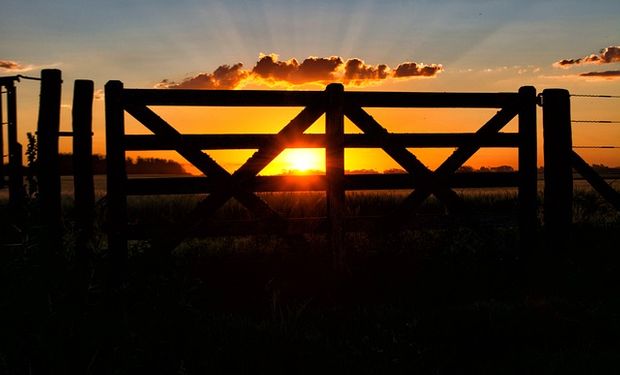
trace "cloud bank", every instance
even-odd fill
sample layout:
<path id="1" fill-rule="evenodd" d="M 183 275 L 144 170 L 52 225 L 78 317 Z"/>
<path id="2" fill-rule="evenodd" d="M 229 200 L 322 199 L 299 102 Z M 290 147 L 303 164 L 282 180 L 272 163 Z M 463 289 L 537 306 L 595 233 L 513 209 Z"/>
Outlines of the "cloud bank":
<path id="1" fill-rule="evenodd" d="M 322 57 L 308 57 L 300 62 L 294 58 L 281 62 L 276 54 L 261 54 L 251 70 L 243 69 L 243 64 L 239 63 L 232 65 L 222 65 L 211 73 L 201 73 L 178 82 L 164 79 L 155 86 L 161 88 L 208 89 L 233 89 L 252 83 L 268 85 L 282 85 L 292 86 L 313 83 L 341 82 L 351 85 L 362 86 L 388 79 L 402 79 L 414 77 L 434 77 L 444 70 L 442 65 L 436 64 L 427 65 L 414 62 L 403 62 L 394 69 L 385 64 L 371 65 L 358 58 L 353 58 L 346 60 L 338 56 Z"/>
<path id="2" fill-rule="evenodd" d="M 25 66 L 15 61 L 7 60 L 0 60 L 0 72 L 7 73 L 14 72 L 16 73 L 31 70 L 31 66 Z"/>
<path id="3" fill-rule="evenodd" d="M 592 72 L 582 73 L 578 76 L 583 77 L 592 77 L 596 78 L 613 79 L 620 79 L 620 70 L 611 70 L 613 71 Z"/>
<path id="4" fill-rule="evenodd" d="M 576 66 L 589 64 L 602 65 L 616 63 L 620 63 L 620 46 L 611 46 L 600 50 L 599 54 L 593 54 L 584 57 L 572 59 L 563 59 L 553 63 L 553 66 L 557 68 L 567 69 Z M 578 77 L 585 78 L 593 78 L 611 80 L 620 79 L 620 70 L 610 70 L 606 71 L 596 71 L 583 73 L 579 73 Z"/>
<path id="5" fill-rule="evenodd" d="M 620 46 L 611 46 L 601 50 L 598 54 L 593 54 L 581 58 L 571 59 L 563 59 L 558 61 L 553 64 L 553 66 L 561 68 L 569 68 L 576 65 L 591 64 L 596 64 L 600 65 L 620 62 Z"/>

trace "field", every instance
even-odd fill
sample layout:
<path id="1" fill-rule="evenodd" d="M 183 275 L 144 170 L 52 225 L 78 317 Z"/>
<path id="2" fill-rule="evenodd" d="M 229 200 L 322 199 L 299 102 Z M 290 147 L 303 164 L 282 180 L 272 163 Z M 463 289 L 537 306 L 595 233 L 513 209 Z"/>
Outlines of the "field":
<path id="1" fill-rule="evenodd" d="M 439 225 L 411 225 L 390 232 L 348 233 L 346 245 L 350 255 L 351 273 L 334 272 L 325 235 L 315 234 L 289 238 L 274 236 L 215 237 L 187 240 L 165 261 L 151 254 L 149 241 L 131 241 L 129 258 L 120 284 L 111 283 L 109 260 L 101 220 L 106 204 L 100 201 L 88 275 L 81 275 L 75 267 L 75 235 L 71 199 L 65 199 L 63 251 L 50 258 L 39 240 L 41 233 L 36 224 L 36 200 L 17 218 L 2 212 L 1 295 L 0 373 L 19 374 L 46 368 L 58 373 L 120 374 L 145 372 L 178 374 L 225 373 L 470 373 L 608 373 L 616 368 L 620 346 L 620 254 L 620 214 L 591 191 L 580 190 L 575 193 L 574 229 L 559 243 L 548 242 L 541 228 L 529 250 L 533 258 L 524 260 L 514 220 L 516 205 L 515 192 L 462 194 L 480 220 L 447 217 L 440 203 L 431 199 L 422 208 L 421 222 L 431 217 L 450 218 Z M 190 197 L 138 197 L 130 199 L 130 221 L 150 224 L 155 232 L 164 233 L 198 198 Z M 311 216 L 323 214 L 323 194 L 301 193 L 297 194 L 267 194 L 263 197 L 285 216 Z M 347 209 L 350 214 L 374 214 L 389 211 L 402 197 L 403 192 L 376 193 L 368 192 L 347 195 Z M 218 218 L 243 218 L 247 213 L 233 201 L 218 211 Z M 78 288 L 84 279 L 87 289 Z"/>

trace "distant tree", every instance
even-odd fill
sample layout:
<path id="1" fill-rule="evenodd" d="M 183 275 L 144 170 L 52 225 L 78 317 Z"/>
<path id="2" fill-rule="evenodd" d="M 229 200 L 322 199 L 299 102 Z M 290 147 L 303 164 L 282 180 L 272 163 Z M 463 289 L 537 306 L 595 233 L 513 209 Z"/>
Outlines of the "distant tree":
<path id="1" fill-rule="evenodd" d="M 383 174 L 402 174 L 407 173 L 405 170 L 398 168 L 391 168 L 383 171 Z"/>
<path id="2" fill-rule="evenodd" d="M 473 167 L 466 165 L 462 166 L 457 169 L 457 172 L 464 173 L 470 173 L 475 171 Z"/>
<path id="3" fill-rule="evenodd" d="M 136 159 L 126 158 L 126 170 L 128 174 L 167 174 L 184 175 L 188 174 L 179 163 L 172 160 L 157 158 L 145 158 L 139 157 Z M 62 153 L 59 155 L 61 175 L 73 175 L 73 165 L 72 154 Z M 94 174 L 106 174 L 106 161 L 104 156 L 97 154 L 92 155 L 93 171 Z"/>
<path id="4" fill-rule="evenodd" d="M 376 174 L 379 172 L 373 169 L 358 169 L 356 170 L 346 170 L 346 174 L 356 175 L 357 174 Z"/>
<path id="5" fill-rule="evenodd" d="M 493 172 L 514 172 L 514 168 L 510 166 L 504 165 L 496 167 L 492 167 L 489 169 Z"/>

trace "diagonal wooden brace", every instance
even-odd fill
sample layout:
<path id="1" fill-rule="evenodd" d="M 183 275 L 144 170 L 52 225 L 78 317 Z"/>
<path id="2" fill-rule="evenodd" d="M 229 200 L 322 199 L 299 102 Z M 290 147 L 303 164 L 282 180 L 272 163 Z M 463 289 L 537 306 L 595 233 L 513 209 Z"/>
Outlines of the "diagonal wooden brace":
<path id="1" fill-rule="evenodd" d="M 439 179 L 446 180 L 476 152 L 481 148 L 481 140 L 500 131 L 508 122 L 518 114 L 518 108 L 507 107 L 500 110 L 475 133 L 476 138 L 472 143 L 460 147 L 456 150 L 435 170 L 434 175 Z M 414 209 L 420 206 L 421 204 L 433 191 L 427 187 L 423 187 L 412 192 L 403 202 L 403 209 Z"/>
<path id="2" fill-rule="evenodd" d="M 250 196 L 260 200 L 271 211 L 275 214 L 270 218 L 284 223 L 284 219 L 274 211 L 261 199 L 254 194 L 240 189 L 250 181 L 267 165 L 285 149 L 289 143 L 311 126 L 324 112 L 324 106 L 319 104 L 306 107 L 280 131 L 273 141 L 262 147 L 256 152 L 237 170 L 231 175 L 206 154 L 201 151 L 191 147 L 184 146 L 179 133 L 156 114 L 145 116 L 145 109 L 136 110 L 132 108 L 126 110 L 131 114 L 141 116 L 140 121 L 145 117 L 162 126 L 166 124 L 166 129 L 162 136 L 179 138 L 177 151 L 204 173 L 218 176 L 219 187 L 203 200 L 196 207 L 188 216 L 187 223 L 192 223 L 180 231 L 175 232 L 172 238 L 167 238 L 162 248 L 173 249 L 180 243 L 187 234 L 198 230 L 211 215 L 231 198 L 240 196 L 244 199 Z"/>
<path id="3" fill-rule="evenodd" d="M 416 191 L 422 190 L 434 193 L 435 195 L 451 209 L 456 210 L 460 208 L 462 201 L 458 195 L 451 189 L 447 185 L 444 181 L 437 176 L 421 162 L 417 158 L 415 155 L 402 146 L 390 146 L 392 145 L 381 148 L 408 172 L 417 178 L 414 180 Z M 359 106 L 347 105 L 345 108 L 345 115 L 366 134 L 378 138 L 385 137 L 390 133 L 383 127 L 371 116 Z"/>
<path id="4" fill-rule="evenodd" d="M 158 137 L 173 141 L 177 145 L 176 151 L 203 173 L 212 178 L 221 184 L 226 185 L 226 181 L 231 175 L 208 155 L 199 149 L 186 145 L 181 134 L 163 119 L 147 107 L 141 106 L 128 106 L 125 110 L 129 113 L 155 134 Z M 259 197 L 250 192 L 239 189 L 234 191 L 234 197 L 240 201 L 246 207 L 259 216 L 268 217 L 274 217 L 279 216 L 270 206 Z"/>
<path id="5" fill-rule="evenodd" d="M 476 140 L 469 144 L 458 148 L 435 170 L 434 175 L 438 178 L 444 180 L 448 178 L 474 154 L 480 149 L 482 139 L 498 132 L 518 114 L 518 109 L 507 107 L 500 110 L 475 133 Z M 417 189 L 408 196 L 403 203 L 406 206 L 418 206 L 433 192 L 429 189 L 424 187 L 421 189 Z"/>
<path id="6" fill-rule="evenodd" d="M 287 144 L 303 133 L 308 128 L 324 113 L 324 105 L 313 105 L 305 108 L 281 130 L 273 140 L 259 149 L 239 168 L 229 177 L 227 183 L 208 196 L 201 204 L 204 208 L 210 214 L 216 210 L 228 200 L 235 189 L 245 185 L 250 181 L 276 157 L 287 147 Z"/>

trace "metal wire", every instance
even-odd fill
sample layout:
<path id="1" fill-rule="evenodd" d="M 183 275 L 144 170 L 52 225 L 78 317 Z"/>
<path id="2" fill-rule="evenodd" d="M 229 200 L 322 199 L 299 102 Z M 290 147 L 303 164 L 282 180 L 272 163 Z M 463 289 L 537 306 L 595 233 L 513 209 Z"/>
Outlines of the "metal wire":
<path id="1" fill-rule="evenodd" d="M 620 146 L 573 146 L 573 148 L 578 149 L 616 149 L 620 148 Z"/>
<path id="2" fill-rule="evenodd" d="M 38 77 L 34 77 L 22 75 L 17 75 L 18 78 L 21 78 L 29 80 L 35 80 L 39 81 L 42 79 Z"/>
<path id="3" fill-rule="evenodd" d="M 571 122 L 576 123 L 592 123 L 611 124 L 620 123 L 620 121 L 612 120 L 571 120 Z"/>
<path id="4" fill-rule="evenodd" d="M 610 95 L 592 94 L 570 94 L 571 97 L 580 97 L 599 98 L 613 98 L 617 99 L 620 98 L 620 96 L 618 95 Z"/>

